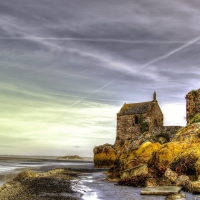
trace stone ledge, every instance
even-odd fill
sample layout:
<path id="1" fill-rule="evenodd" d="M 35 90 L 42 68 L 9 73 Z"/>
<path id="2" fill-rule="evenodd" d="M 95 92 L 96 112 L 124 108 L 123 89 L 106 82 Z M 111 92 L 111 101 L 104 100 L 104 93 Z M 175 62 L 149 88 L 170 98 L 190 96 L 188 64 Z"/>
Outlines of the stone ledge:
<path id="1" fill-rule="evenodd" d="M 182 188 L 181 187 L 173 186 L 159 186 L 155 187 L 147 187 L 141 190 L 141 195 L 161 195 L 166 196 L 172 194 L 176 194 L 180 192 Z"/>

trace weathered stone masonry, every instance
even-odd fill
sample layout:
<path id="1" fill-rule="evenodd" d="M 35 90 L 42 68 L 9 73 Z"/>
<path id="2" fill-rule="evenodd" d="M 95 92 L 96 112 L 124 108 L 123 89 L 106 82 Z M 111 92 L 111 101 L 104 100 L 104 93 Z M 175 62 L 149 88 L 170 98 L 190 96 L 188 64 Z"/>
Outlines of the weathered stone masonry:
<path id="1" fill-rule="evenodd" d="M 137 103 L 127 104 L 125 103 L 117 114 L 117 134 L 116 138 L 115 145 L 125 144 L 129 141 L 137 139 L 143 132 L 147 131 L 153 135 L 157 136 L 158 135 L 163 135 L 170 140 L 173 136 L 181 127 L 179 126 L 166 126 L 168 127 L 163 126 L 163 115 L 158 103 L 156 99 L 156 94 L 154 91 L 153 100 L 148 102 Z"/>
<path id="2" fill-rule="evenodd" d="M 186 114 L 187 124 L 191 118 L 192 119 L 195 115 L 195 114 L 200 113 L 200 89 L 196 90 L 193 90 L 186 95 Z"/>

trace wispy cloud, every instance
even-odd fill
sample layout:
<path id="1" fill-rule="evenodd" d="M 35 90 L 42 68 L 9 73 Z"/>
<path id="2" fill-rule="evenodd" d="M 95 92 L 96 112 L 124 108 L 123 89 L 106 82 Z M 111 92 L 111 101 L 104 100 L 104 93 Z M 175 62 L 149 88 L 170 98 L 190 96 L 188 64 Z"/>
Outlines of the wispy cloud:
<path id="1" fill-rule="evenodd" d="M 141 66 L 137 72 L 138 73 L 145 68 L 149 66 L 165 59 L 186 48 L 195 43 L 199 41 L 200 40 L 200 36 L 196 38 L 177 48 L 162 56 L 160 56 Z M 72 104 L 70 107 L 72 107 L 79 103 L 85 99 L 98 92 L 110 85 L 117 81 L 118 80 L 126 76 L 128 74 L 133 72 L 131 71 L 133 70 L 129 71 L 125 74 L 124 74 L 117 78 L 111 81 L 100 88 L 96 90 L 84 97 Z"/>
<path id="2" fill-rule="evenodd" d="M 63 41 L 74 41 L 87 42 L 108 43 L 119 43 L 142 44 L 183 44 L 188 43 L 185 41 L 172 41 L 152 40 L 127 40 L 117 39 L 93 38 L 64 38 L 60 37 L 56 38 L 46 37 L 47 38 L 43 37 L 0 37 L 0 40 L 29 40 L 38 41 L 42 40 Z M 199 42 L 196 42 L 196 44 L 200 44 Z"/>

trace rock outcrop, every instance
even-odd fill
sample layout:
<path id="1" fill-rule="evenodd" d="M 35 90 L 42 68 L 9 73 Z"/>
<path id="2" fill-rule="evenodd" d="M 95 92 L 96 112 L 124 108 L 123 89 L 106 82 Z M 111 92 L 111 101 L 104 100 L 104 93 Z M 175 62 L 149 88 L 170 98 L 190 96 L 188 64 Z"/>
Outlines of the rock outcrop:
<path id="1" fill-rule="evenodd" d="M 152 139 L 152 135 L 146 132 L 135 141 L 130 141 L 128 145 L 124 146 L 122 145 L 118 147 L 111 145 L 103 145 L 94 149 L 95 159 L 95 165 L 106 167 L 107 166 L 111 167 L 107 174 L 108 180 L 117 180 L 120 185 L 147 186 L 180 186 L 185 190 L 191 192 L 200 192 L 200 122 L 200 118 L 197 114 L 188 124 L 186 127 L 182 128 L 171 138 L 169 142 L 159 142 L 159 140 L 155 138 Z"/>
<path id="2" fill-rule="evenodd" d="M 115 165 L 115 163 L 117 160 L 118 153 L 119 155 L 120 153 L 119 149 L 117 153 L 117 151 L 114 146 L 115 145 L 108 144 L 104 144 L 106 145 L 101 145 L 94 148 L 93 153 L 94 151 L 94 163 L 97 168 L 109 168 Z"/>
<path id="3" fill-rule="evenodd" d="M 186 115 L 187 125 L 186 127 L 174 126 L 163 126 L 163 116 L 158 104 L 155 93 L 154 96 L 153 101 L 140 103 L 128 104 L 124 104 L 119 113 L 117 113 L 117 134 L 115 144 L 111 145 L 106 144 L 94 148 L 94 162 L 96 167 L 111 167 L 109 171 L 107 171 L 107 179 L 117 181 L 121 185 L 129 185 L 142 187 L 147 186 L 180 186 L 185 190 L 191 192 L 196 192 L 200 193 L 200 89 L 189 92 L 186 96 Z"/>

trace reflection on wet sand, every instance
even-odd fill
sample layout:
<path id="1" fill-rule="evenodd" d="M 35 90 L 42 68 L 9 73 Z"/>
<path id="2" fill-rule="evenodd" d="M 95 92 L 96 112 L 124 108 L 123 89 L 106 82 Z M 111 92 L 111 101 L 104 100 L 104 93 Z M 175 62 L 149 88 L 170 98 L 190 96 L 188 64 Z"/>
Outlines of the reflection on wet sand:
<path id="1" fill-rule="evenodd" d="M 97 196 L 97 192 L 93 191 L 90 187 L 86 186 L 86 183 L 92 183 L 94 182 L 93 177 L 94 176 L 90 176 L 92 175 L 88 173 L 87 175 L 86 173 L 83 175 L 79 175 L 79 179 L 73 180 L 72 183 L 72 189 L 75 191 L 79 192 L 82 195 L 80 195 L 83 200 L 99 200 Z"/>

